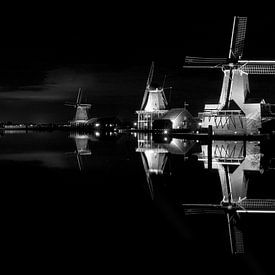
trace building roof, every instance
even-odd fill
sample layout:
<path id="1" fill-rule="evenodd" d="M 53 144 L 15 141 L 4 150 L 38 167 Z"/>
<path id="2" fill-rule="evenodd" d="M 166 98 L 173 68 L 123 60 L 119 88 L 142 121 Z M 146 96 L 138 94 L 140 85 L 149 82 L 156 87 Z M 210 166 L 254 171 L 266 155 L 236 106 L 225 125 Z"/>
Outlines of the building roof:
<path id="1" fill-rule="evenodd" d="M 192 116 L 189 111 L 185 108 L 172 108 L 174 109 L 170 109 L 161 119 L 168 119 L 172 121 L 174 121 L 178 119 L 182 119 L 182 116 L 185 116 L 189 118 L 192 117 Z"/>

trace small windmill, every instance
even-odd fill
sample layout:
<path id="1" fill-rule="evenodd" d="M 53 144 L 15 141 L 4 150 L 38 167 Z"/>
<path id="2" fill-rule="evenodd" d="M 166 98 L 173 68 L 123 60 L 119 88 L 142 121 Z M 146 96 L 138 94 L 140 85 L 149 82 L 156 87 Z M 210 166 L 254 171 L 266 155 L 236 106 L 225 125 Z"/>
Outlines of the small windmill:
<path id="1" fill-rule="evenodd" d="M 70 121 L 70 124 L 73 126 L 78 126 L 87 124 L 89 120 L 88 113 L 91 107 L 91 104 L 85 104 L 81 103 L 82 97 L 82 90 L 83 89 L 79 88 L 77 96 L 76 103 L 65 103 L 66 106 L 74 107 L 76 110 L 74 120 Z"/>
<path id="2" fill-rule="evenodd" d="M 209 58 L 193 57 L 187 56 L 185 59 L 185 68 L 220 68 L 224 73 L 223 83 L 219 101 L 219 104 L 213 104 L 205 105 L 203 116 L 203 127 L 207 127 L 211 125 L 217 128 L 229 129 L 230 120 L 233 130 L 237 130 L 241 128 L 245 128 L 249 131 L 252 132 L 261 126 L 261 104 L 246 104 L 245 102 L 249 87 L 248 75 L 251 74 L 258 75 L 275 74 L 275 61 L 251 60 L 242 60 L 246 30 L 247 21 L 247 17 L 243 17 L 235 16 L 234 19 L 230 46 L 228 58 Z M 236 118 L 241 118 L 242 115 L 245 119 L 238 123 Z M 229 117 L 230 111 L 235 111 Z"/>
<path id="3" fill-rule="evenodd" d="M 159 117 L 167 112 L 167 108 L 168 104 L 164 91 L 164 87 L 159 86 L 152 83 L 154 72 L 154 62 L 152 62 L 149 73 L 142 102 L 140 111 L 137 111 L 138 117 L 138 128 L 141 129 L 151 129 L 152 127 L 152 122 L 155 118 L 159 118 Z"/>

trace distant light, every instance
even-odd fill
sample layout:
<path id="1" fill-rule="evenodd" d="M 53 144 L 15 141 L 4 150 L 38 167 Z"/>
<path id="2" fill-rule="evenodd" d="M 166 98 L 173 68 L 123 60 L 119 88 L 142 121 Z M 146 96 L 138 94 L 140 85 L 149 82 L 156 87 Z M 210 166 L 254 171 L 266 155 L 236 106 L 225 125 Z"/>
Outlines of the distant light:
<path id="1" fill-rule="evenodd" d="M 95 126 L 95 127 L 99 127 L 100 125 L 100 123 L 96 123 Z"/>
<path id="2" fill-rule="evenodd" d="M 137 122 L 134 122 L 133 125 L 136 126 L 137 126 Z"/>
<path id="3" fill-rule="evenodd" d="M 198 125 L 201 126 L 202 126 L 202 122 L 199 122 Z"/>
<path id="4" fill-rule="evenodd" d="M 99 132 L 95 132 L 95 136 L 99 137 L 100 135 L 100 133 Z"/>
<path id="5" fill-rule="evenodd" d="M 168 130 L 164 130 L 164 134 L 168 134 Z"/>
<path id="6" fill-rule="evenodd" d="M 164 141 L 167 141 L 168 140 L 167 137 L 164 137 Z"/>

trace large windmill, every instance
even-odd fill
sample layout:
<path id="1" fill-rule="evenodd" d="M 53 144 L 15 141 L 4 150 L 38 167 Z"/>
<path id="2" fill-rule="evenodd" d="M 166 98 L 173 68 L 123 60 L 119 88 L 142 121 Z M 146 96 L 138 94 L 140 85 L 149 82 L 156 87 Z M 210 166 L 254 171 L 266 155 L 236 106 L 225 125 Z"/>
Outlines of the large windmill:
<path id="1" fill-rule="evenodd" d="M 76 110 L 75 116 L 73 120 L 71 122 L 70 120 L 70 125 L 74 127 L 80 126 L 87 125 L 89 121 L 89 111 L 91 107 L 91 104 L 85 104 L 81 103 L 82 97 L 82 90 L 83 89 L 79 88 L 76 101 L 75 103 L 65 103 L 66 106 L 70 106 L 75 108 Z"/>
<path id="2" fill-rule="evenodd" d="M 135 112 L 138 114 L 138 129 L 148 130 L 152 129 L 152 121 L 164 115 L 167 111 L 167 105 L 168 105 L 164 92 L 164 87 L 159 86 L 152 83 L 152 81 L 154 73 L 154 62 L 152 62 L 150 70 L 146 84 L 145 90 L 140 110 Z"/>
<path id="3" fill-rule="evenodd" d="M 239 133 L 257 133 L 261 125 L 261 103 L 250 104 L 246 103 L 246 97 L 249 92 L 249 86 L 248 75 L 251 74 L 258 75 L 271 74 L 275 74 L 275 61 L 251 60 L 242 60 L 247 22 L 247 17 L 241 17 L 235 16 L 234 19 L 228 58 L 216 58 L 186 57 L 184 67 L 189 68 L 220 68 L 224 73 L 223 83 L 219 101 L 218 104 L 211 104 L 205 105 L 204 111 L 201 115 L 203 128 L 207 128 L 209 125 L 213 125 L 213 130 L 218 133 L 222 132 L 238 134 Z"/>

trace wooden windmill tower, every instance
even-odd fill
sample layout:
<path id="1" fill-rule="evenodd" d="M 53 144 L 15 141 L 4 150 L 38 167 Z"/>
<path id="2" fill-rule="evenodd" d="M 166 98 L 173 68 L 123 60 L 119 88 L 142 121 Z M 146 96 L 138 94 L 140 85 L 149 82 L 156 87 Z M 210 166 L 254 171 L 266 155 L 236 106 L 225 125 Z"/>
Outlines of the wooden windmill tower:
<path id="1" fill-rule="evenodd" d="M 89 120 L 89 111 L 91 107 L 91 104 L 85 104 L 81 103 L 82 97 L 82 90 L 83 89 L 79 88 L 77 97 L 76 102 L 77 103 L 65 103 L 66 106 L 70 106 L 75 108 L 76 110 L 75 116 L 73 120 L 71 122 L 70 120 L 70 125 L 74 127 L 83 126 L 88 124 Z"/>
<path id="2" fill-rule="evenodd" d="M 153 85 L 152 82 L 154 71 L 154 62 L 152 62 L 150 70 L 148 77 L 144 94 L 140 110 L 135 112 L 138 114 L 138 129 L 143 130 L 151 130 L 152 128 L 152 123 L 155 119 L 159 118 L 164 115 L 167 111 L 167 105 L 168 105 L 164 92 L 164 88 L 156 85 Z"/>
<path id="3" fill-rule="evenodd" d="M 202 121 L 202 128 L 207 128 L 211 124 L 215 133 L 238 134 L 250 134 L 257 133 L 261 125 L 262 118 L 261 111 L 261 103 L 250 104 L 246 102 L 246 98 L 249 91 L 249 84 L 248 75 L 252 74 L 256 75 L 275 74 L 275 61 L 268 61 L 258 60 L 254 61 L 250 60 L 242 60 L 246 29 L 247 17 L 241 17 L 235 16 L 234 19 L 229 54 L 228 58 L 212 58 L 186 57 L 184 67 L 189 68 L 219 68 L 223 70 L 224 75 L 222 88 L 218 104 L 209 104 L 204 106 L 204 112 L 200 114 Z"/>

